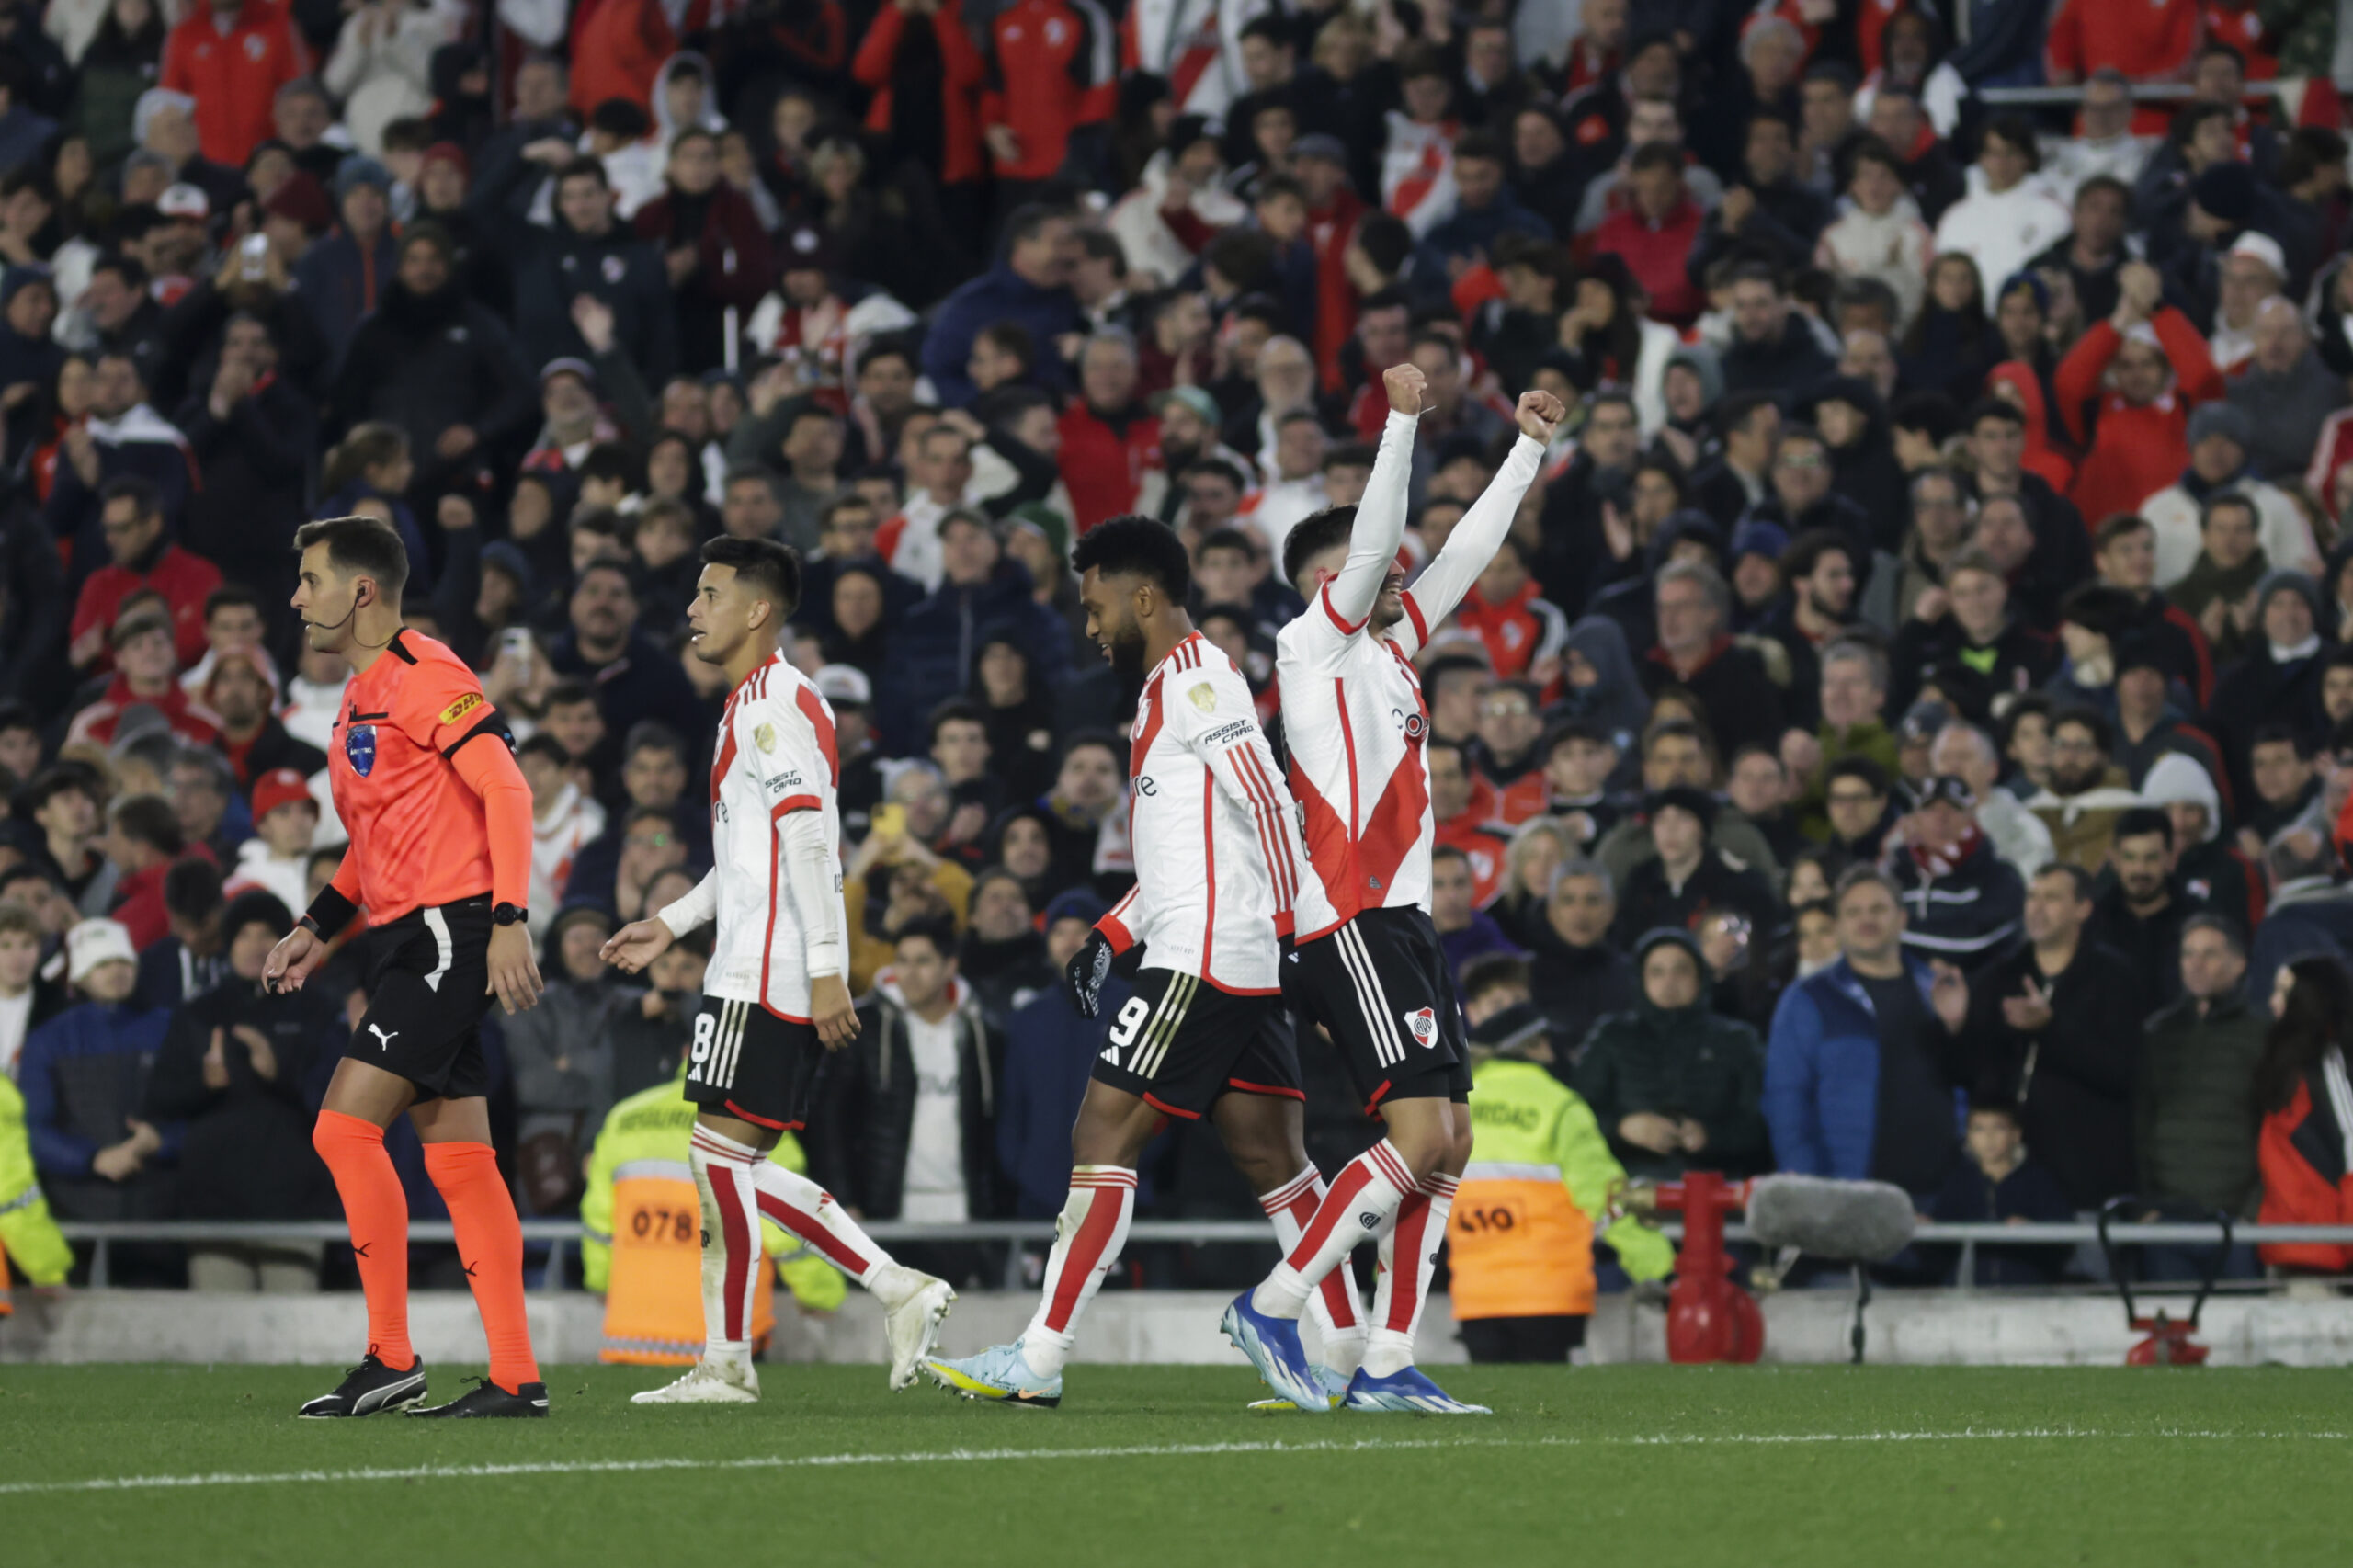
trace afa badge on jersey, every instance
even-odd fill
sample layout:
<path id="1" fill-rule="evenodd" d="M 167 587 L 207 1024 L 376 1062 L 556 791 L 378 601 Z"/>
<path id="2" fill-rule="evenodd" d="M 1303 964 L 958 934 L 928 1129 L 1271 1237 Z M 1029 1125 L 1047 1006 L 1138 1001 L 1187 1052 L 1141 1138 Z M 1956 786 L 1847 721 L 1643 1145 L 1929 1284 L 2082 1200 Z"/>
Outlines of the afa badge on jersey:
<path id="1" fill-rule="evenodd" d="M 347 728 L 345 738 L 345 747 L 347 759 L 355 773 L 363 778 L 369 776 L 376 759 L 376 739 L 373 725 L 359 725 Z"/>
<path id="2" fill-rule="evenodd" d="M 1214 712 L 1217 703 L 1217 695 L 1211 684 L 1205 681 L 1193 686 L 1188 693 L 1189 699 L 1199 710 L 1205 714 Z"/>
<path id="3" fill-rule="evenodd" d="M 762 753 L 773 753 L 776 748 L 778 736 L 775 727 L 772 723 L 764 722 L 755 727 L 754 737 L 756 744 Z"/>

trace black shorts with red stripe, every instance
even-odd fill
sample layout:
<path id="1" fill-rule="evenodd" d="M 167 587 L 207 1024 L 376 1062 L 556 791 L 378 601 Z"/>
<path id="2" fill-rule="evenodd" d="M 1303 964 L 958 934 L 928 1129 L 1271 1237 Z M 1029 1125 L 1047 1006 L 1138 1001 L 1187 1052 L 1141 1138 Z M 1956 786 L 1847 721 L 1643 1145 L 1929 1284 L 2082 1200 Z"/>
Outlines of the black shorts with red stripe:
<path id="1" fill-rule="evenodd" d="M 1295 948 L 1296 961 L 1284 966 L 1285 991 L 1302 1024 L 1320 1023 L 1331 1036 L 1369 1115 L 1387 1101 L 1415 1097 L 1467 1101 L 1470 1085 L 1467 1031 L 1441 942 L 1427 913 L 1411 906 L 1364 910 L 1331 932 Z"/>
<path id="2" fill-rule="evenodd" d="M 1134 994 L 1110 1021 L 1092 1074 L 1095 1080 L 1139 1096 L 1158 1110 L 1186 1119 L 1199 1119 L 1224 1093 L 1251 1093 L 1304 1100 L 1290 1017 L 1280 996 L 1227 993 L 1194 974 L 1148 968 L 1140 972 Z"/>
<path id="3" fill-rule="evenodd" d="M 826 1051 L 813 1024 L 787 1020 L 756 1003 L 705 996 L 697 1017 L 683 1094 L 686 1100 L 770 1130 L 798 1131 L 804 1127 L 812 1087 Z"/>

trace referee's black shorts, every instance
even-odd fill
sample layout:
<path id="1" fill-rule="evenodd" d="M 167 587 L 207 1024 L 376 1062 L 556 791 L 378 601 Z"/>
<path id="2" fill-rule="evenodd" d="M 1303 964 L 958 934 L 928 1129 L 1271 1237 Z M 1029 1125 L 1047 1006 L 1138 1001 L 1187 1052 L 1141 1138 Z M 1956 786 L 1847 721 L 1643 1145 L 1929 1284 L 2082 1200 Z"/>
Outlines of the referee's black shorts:
<path id="1" fill-rule="evenodd" d="M 1313 1020 L 1330 1032 L 1368 1115 L 1388 1101 L 1415 1098 L 1467 1099 L 1470 1086 L 1467 1030 L 1441 943 L 1427 915 L 1415 907 L 1364 910 L 1336 929 L 1296 947 L 1297 963 L 1285 965 L 1286 990 L 1302 1021 Z"/>
<path id="2" fill-rule="evenodd" d="M 406 1078 L 416 1086 L 419 1099 L 480 1097 L 489 1093 L 489 1074 L 479 1029 L 492 1000 L 488 988 L 487 945 L 493 926 L 491 899 L 487 894 L 442 905 L 422 907 L 367 934 L 376 957 L 368 989 L 369 1004 L 344 1054 Z"/>

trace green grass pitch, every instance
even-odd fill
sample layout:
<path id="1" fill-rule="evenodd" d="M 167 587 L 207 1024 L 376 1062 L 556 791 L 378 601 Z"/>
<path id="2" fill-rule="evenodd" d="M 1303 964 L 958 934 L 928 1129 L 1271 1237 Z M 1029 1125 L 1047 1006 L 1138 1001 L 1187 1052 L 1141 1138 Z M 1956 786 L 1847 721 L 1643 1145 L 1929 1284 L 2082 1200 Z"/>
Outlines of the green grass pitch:
<path id="1" fill-rule="evenodd" d="M 1061 1411 L 1016 1411 L 967 1403 L 924 1385 L 892 1397 L 879 1368 L 769 1366 L 758 1407 L 632 1409 L 626 1396 L 668 1375 L 649 1369 L 550 1368 L 553 1418 L 542 1423 L 298 1422 L 292 1408 L 335 1381 L 333 1369 L 240 1367 L 0 1367 L 0 1548 L 9 1564 L 717 1563 L 1165 1564 L 1790 1564 L 1790 1568 L 2343 1563 L 2353 1558 L 2344 1481 L 2353 1461 L 2353 1370 L 1450 1368 L 1443 1382 L 1499 1413 L 1485 1419 L 1250 1415 L 1241 1407 L 1262 1392 L 1245 1368 L 1075 1367 Z M 460 1368 L 435 1369 L 436 1399 L 460 1392 Z"/>

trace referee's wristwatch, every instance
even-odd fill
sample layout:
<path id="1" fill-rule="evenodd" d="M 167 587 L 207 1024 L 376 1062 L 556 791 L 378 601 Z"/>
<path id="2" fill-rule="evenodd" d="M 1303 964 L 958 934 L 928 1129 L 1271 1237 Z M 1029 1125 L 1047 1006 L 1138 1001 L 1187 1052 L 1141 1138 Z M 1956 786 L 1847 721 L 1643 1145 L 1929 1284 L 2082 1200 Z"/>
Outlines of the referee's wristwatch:
<path id="1" fill-rule="evenodd" d="M 527 923 L 529 915 L 528 908 L 509 903 L 500 903 L 494 906 L 493 913 L 494 925 L 497 926 L 507 926 Z"/>

